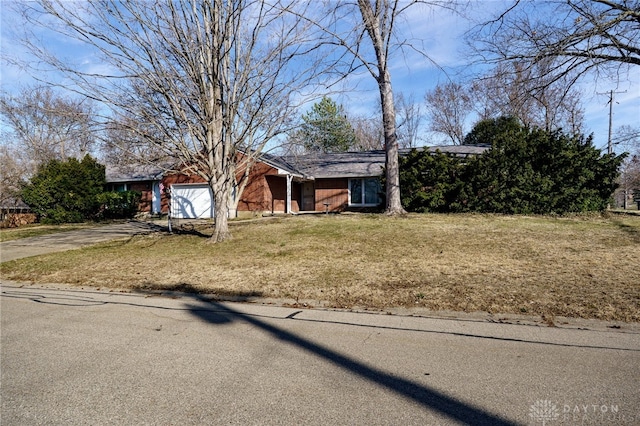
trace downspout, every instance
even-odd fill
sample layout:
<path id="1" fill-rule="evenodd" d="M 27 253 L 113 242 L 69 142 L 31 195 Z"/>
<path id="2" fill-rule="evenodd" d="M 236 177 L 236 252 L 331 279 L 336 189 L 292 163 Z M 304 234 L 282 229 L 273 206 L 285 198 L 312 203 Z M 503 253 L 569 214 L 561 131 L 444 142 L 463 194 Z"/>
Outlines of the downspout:
<path id="1" fill-rule="evenodd" d="M 292 181 L 293 177 L 291 174 L 287 174 L 286 177 L 287 184 L 286 189 L 286 211 L 287 215 L 292 213 L 291 208 L 292 185 Z"/>

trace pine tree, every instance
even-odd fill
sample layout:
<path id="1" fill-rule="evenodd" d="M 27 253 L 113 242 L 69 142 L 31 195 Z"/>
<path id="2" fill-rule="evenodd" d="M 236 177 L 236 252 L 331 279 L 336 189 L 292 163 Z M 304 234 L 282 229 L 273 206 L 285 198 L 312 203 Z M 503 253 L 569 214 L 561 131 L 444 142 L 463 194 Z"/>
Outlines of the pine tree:
<path id="1" fill-rule="evenodd" d="M 80 222 L 84 220 L 94 218 L 101 208 L 97 197 L 103 192 L 105 183 L 105 167 L 87 154 L 81 161 L 71 157 L 67 161 L 53 160 L 41 167 L 29 183 L 25 185 L 22 191 L 22 198 L 40 218 L 43 223 L 51 223 Z"/>
<path id="2" fill-rule="evenodd" d="M 354 130 L 347 118 L 342 105 L 338 105 L 331 99 L 325 96 L 321 101 L 313 105 L 310 111 L 302 116 L 303 123 L 298 135 L 301 139 L 306 151 L 327 153 L 332 152 L 342 152 L 347 151 L 355 145 L 356 139 Z"/>

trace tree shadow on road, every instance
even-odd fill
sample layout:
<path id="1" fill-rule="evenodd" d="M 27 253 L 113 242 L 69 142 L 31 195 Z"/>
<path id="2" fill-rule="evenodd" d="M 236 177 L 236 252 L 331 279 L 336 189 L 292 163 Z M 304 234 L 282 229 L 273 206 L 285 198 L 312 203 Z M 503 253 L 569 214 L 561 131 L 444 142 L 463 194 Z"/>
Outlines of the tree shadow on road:
<path id="1" fill-rule="evenodd" d="M 340 353 L 330 348 L 313 342 L 305 338 L 268 323 L 263 320 L 258 316 L 246 314 L 197 294 L 189 294 L 188 296 L 199 302 L 198 304 L 187 304 L 188 311 L 197 318 L 213 325 L 221 325 L 239 321 L 247 323 L 264 331 L 280 341 L 305 351 L 315 356 L 327 361 L 353 375 L 367 380 L 415 402 L 427 409 L 435 411 L 459 422 L 472 425 L 512 425 L 517 424 L 499 416 L 449 396 L 443 393 L 407 379 L 401 378 L 379 369 L 368 365 Z"/>

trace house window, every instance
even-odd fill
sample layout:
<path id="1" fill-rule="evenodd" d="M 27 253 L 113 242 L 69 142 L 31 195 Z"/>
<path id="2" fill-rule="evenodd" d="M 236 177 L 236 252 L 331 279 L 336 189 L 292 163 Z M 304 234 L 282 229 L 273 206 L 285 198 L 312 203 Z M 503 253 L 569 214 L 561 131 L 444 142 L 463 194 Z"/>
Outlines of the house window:
<path id="1" fill-rule="evenodd" d="M 380 202 L 380 180 L 377 178 L 358 178 L 349 180 L 349 206 L 377 206 Z"/>
<path id="2" fill-rule="evenodd" d="M 125 183 L 115 183 L 111 185 L 112 189 L 112 191 L 117 192 L 122 192 L 127 191 L 127 184 Z"/>

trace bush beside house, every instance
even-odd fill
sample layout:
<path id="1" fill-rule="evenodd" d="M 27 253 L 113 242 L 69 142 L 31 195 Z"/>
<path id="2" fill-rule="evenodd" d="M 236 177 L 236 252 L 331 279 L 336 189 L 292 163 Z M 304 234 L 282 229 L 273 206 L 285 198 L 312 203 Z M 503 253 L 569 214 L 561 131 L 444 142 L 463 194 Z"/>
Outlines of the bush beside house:
<path id="1" fill-rule="evenodd" d="M 500 118 L 479 123 L 469 139 L 490 144 L 491 148 L 480 155 L 462 160 L 441 154 L 433 155 L 425 151 L 414 151 L 400 159 L 401 185 L 403 192 L 403 202 L 407 210 L 421 212 L 482 212 L 512 214 L 560 214 L 570 212 L 600 211 L 605 209 L 617 185 L 616 180 L 624 155 L 603 154 L 593 146 L 591 137 L 585 138 L 581 135 L 569 136 L 560 131 L 551 132 L 540 129 L 532 129 L 521 125 L 513 118 Z"/>
<path id="2" fill-rule="evenodd" d="M 129 218 L 134 216 L 137 214 L 139 205 L 141 200 L 141 193 L 137 191 L 107 191 L 98 195 L 97 200 L 101 206 L 100 216 L 106 219 L 114 219 Z"/>
<path id="3" fill-rule="evenodd" d="M 23 186 L 21 194 L 22 199 L 34 214 L 38 216 L 41 222 L 51 224 L 81 222 L 87 220 L 127 218 L 133 217 L 138 211 L 138 206 L 141 200 L 141 193 L 137 191 L 105 191 L 106 182 L 105 173 L 105 167 L 88 155 L 81 160 L 70 158 L 64 161 L 53 160 L 41 166 L 31 181 Z"/>
<path id="4" fill-rule="evenodd" d="M 413 149 L 400 157 L 401 189 L 402 202 L 405 209 L 412 212 L 448 212 L 462 210 L 463 206 L 458 206 L 460 194 L 464 187 L 463 177 L 464 169 L 462 159 L 439 151 L 434 153 L 423 150 Z"/>
<path id="5" fill-rule="evenodd" d="M 101 207 L 98 197 L 103 192 L 105 184 L 105 167 L 87 154 L 81 161 L 71 157 L 65 161 L 53 160 L 41 166 L 31 181 L 22 188 L 22 199 L 40 219 L 41 223 L 60 223 L 79 222 L 97 217 Z"/>

